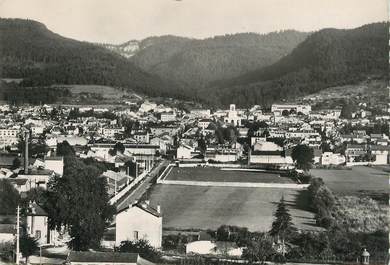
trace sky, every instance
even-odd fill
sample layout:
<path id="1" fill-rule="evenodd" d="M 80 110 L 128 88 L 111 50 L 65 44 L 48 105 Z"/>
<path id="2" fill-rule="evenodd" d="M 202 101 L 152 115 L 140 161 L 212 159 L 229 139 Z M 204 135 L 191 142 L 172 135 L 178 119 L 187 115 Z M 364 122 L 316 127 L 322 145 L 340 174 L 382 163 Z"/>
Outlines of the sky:
<path id="1" fill-rule="evenodd" d="M 7 18 L 26 18 L 36 20 L 43 23 L 51 30 L 61 35 L 83 41 L 111 43 L 116 44 L 135 39 L 139 40 L 151 36 L 159 36 L 169 34 L 197 38 L 205 38 L 218 35 L 246 32 L 266 33 L 286 29 L 294 29 L 302 31 L 313 31 L 328 27 L 341 28 L 353 28 L 369 23 L 388 20 L 387 0 L 0 0 L 0 17 Z"/>

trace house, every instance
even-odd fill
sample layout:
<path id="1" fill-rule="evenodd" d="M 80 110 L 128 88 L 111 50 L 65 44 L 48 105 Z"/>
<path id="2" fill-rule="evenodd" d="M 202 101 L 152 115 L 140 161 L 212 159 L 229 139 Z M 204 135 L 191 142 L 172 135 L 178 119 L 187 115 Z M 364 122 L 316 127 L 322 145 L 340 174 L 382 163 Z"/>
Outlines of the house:
<path id="1" fill-rule="evenodd" d="M 374 156 L 374 159 L 373 164 L 382 165 L 390 164 L 389 163 L 389 155 L 390 147 L 386 146 L 376 145 L 372 145 L 374 146 L 370 146 L 370 151 L 372 156 Z"/>
<path id="2" fill-rule="evenodd" d="M 271 107 L 271 112 L 275 114 L 275 116 L 281 116 L 283 112 L 284 111 L 288 111 L 289 113 L 293 113 L 292 112 L 296 114 L 301 113 L 305 115 L 309 115 L 311 111 L 311 107 L 310 105 L 290 104 L 273 104 Z"/>
<path id="3" fill-rule="evenodd" d="M 133 138 L 137 141 L 135 142 L 142 143 L 149 143 L 150 141 L 149 133 L 145 131 L 138 131 L 140 132 L 136 132 L 133 134 Z"/>
<path id="4" fill-rule="evenodd" d="M 102 128 L 100 133 L 104 136 L 107 137 L 114 138 L 116 135 L 121 134 L 124 132 L 124 128 L 122 127 L 113 126 L 110 126 Z"/>
<path id="5" fill-rule="evenodd" d="M 205 118 L 209 118 L 211 114 L 211 113 L 210 109 L 194 109 L 190 111 L 190 115 L 194 117 Z"/>
<path id="6" fill-rule="evenodd" d="M 156 109 L 157 108 L 157 104 L 152 102 L 146 101 L 142 104 L 141 105 L 139 109 L 140 112 L 148 112 Z"/>
<path id="7" fill-rule="evenodd" d="M 152 265 L 155 264 L 142 258 L 136 253 L 112 252 L 94 252 L 96 251 L 90 252 L 86 251 L 82 252 L 71 251 L 68 255 L 66 262 L 66 264 L 73 265 L 81 265 L 85 264 L 92 265 L 105 265 L 109 264 L 112 265 L 116 264 L 121 265 Z"/>
<path id="8" fill-rule="evenodd" d="M 212 255 L 221 255 L 228 256 L 241 257 L 243 249 L 238 247 L 237 247 L 236 243 L 232 242 L 225 242 L 219 241 L 215 242 L 207 240 L 202 240 L 200 241 L 196 241 L 186 244 L 186 254 Z"/>
<path id="9" fill-rule="evenodd" d="M 114 195 L 121 189 L 133 180 L 134 178 L 125 174 L 121 172 L 117 172 L 110 170 L 106 170 L 108 171 L 103 172 L 101 176 L 99 177 L 102 177 L 106 179 L 107 185 L 107 191 L 109 195 Z"/>
<path id="10" fill-rule="evenodd" d="M 291 155 L 291 151 L 287 150 L 283 150 L 283 148 L 272 142 L 258 142 L 250 149 L 249 156 L 249 164 L 268 164 L 278 166 L 292 165 L 293 161 Z"/>
<path id="11" fill-rule="evenodd" d="M 164 112 L 160 114 L 160 120 L 163 122 L 168 122 L 175 121 L 176 119 L 176 113 L 172 112 Z"/>
<path id="12" fill-rule="evenodd" d="M 30 190 L 31 189 L 40 187 L 41 188 L 45 189 L 47 188 L 47 184 L 51 178 L 55 175 L 54 171 L 46 169 L 38 168 L 30 168 L 27 173 L 20 174 L 15 178 L 9 180 L 13 183 L 18 185 L 14 187 L 20 192 L 26 192 Z"/>
<path id="13" fill-rule="evenodd" d="M 154 126 L 150 127 L 151 133 L 154 136 L 158 136 L 164 133 L 168 133 L 169 135 L 173 136 L 177 135 L 181 128 L 179 125 L 166 125 L 164 126 Z"/>
<path id="14" fill-rule="evenodd" d="M 198 122 L 198 127 L 202 129 L 204 129 L 208 127 L 212 121 L 211 119 L 200 119 Z"/>
<path id="15" fill-rule="evenodd" d="M 354 162 L 354 161 L 363 157 L 367 155 L 368 148 L 367 145 L 363 144 L 347 144 L 346 151 L 345 149 L 345 154 L 347 162 Z"/>
<path id="16" fill-rule="evenodd" d="M 216 149 L 206 150 L 205 156 L 205 160 L 208 161 L 210 160 L 220 162 L 234 162 L 238 160 L 239 156 L 237 150 L 224 148 L 218 148 L 220 149 Z"/>
<path id="17" fill-rule="evenodd" d="M 162 217 L 159 205 L 156 210 L 150 206 L 149 201 L 144 201 L 146 202 L 138 203 L 138 202 L 123 209 L 118 212 L 116 216 L 116 246 L 119 246 L 122 241 L 130 240 L 131 241 L 143 239 L 148 241 L 150 245 L 156 248 L 161 248 L 162 240 Z"/>
<path id="18" fill-rule="evenodd" d="M 48 220 L 48 215 L 44 209 L 34 202 L 30 202 L 27 211 L 26 231 L 29 236 L 33 237 L 37 241 L 39 245 L 49 244 L 53 244 L 55 242 L 57 235 L 57 231 L 49 229 Z"/>
<path id="19" fill-rule="evenodd" d="M 321 164 L 324 165 L 340 165 L 345 163 L 346 161 L 345 156 L 341 154 L 337 153 L 328 152 L 324 152 L 321 157 Z"/>
<path id="20" fill-rule="evenodd" d="M 192 157 L 192 152 L 196 151 L 195 150 L 195 148 L 185 144 L 181 144 L 177 149 L 176 159 L 191 159 Z"/>
<path id="21" fill-rule="evenodd" d="M 19 129 L 13 128 L 0 128 L 0 147 L 10 146 L 15 145 L 19 142 Z"/>
<path id="22" fill-rule="evenodd" d="M 49 157 L 45 157 L 44 164 L 45 169 L 51 170 L 55 173 L 61 176 L 63 175 L 64 164 L 64 160 L 62 156 L 47 156 Z"/>

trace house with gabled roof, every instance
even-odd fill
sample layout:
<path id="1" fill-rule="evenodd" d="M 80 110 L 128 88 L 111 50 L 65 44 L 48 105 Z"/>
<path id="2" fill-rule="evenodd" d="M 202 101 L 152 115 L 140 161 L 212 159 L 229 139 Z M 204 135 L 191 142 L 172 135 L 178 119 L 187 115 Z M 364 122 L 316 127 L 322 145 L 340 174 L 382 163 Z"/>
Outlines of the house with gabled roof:
<path id="1" fill-rule="evenodd" d="M 127 240 L 131 241 L 142 240 L 140 239 L 147 240 L 150 244 L 150 245 L 156 248 L 161 248 L 162 242 L 162 216 L 160 206 L 153 208 L 150 204 L 148 200 L 144 202 L 137 202 L 122 209 L 117 213 L 115 220 L 116 224 L 115 241 L 115 245 L 119 246 L 121 242 Z"/>
<path id="2" fill-rule="evenodd" d="M 56 240 L 57 236 L 57 231 L 49 229 L 49 224 L 48 215 L 46 211 L 39 205 L 35 202 L 30 201 L 28 206 L 27 211 L 26 231 L 29 236 L 33 237 L 37 241 L 39 245 L 54 244 Z"/>

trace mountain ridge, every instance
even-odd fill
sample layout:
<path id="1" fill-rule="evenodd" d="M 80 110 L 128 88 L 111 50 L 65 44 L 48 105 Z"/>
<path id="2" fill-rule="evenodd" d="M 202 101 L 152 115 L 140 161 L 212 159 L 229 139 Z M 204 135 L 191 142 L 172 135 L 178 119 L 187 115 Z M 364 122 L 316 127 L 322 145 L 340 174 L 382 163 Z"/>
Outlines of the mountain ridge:
<path id="1" fill-rule="evenodd" d="M 227 98 L 224 99 L 224 93 L 234 98 L 239 102 L 258 104 L 268 104 L 273 101 L 283 99 L 283 95 L 289 95 L 293 97 L 315 92 L 327 87 L 346 84 L 352 84 L 363 80 L 373 74 L 387 79 L 388 69 L 388 62 L 386 58 L 388 51 L 388 22 L 368 24 L 354 29 L 335 29 L 331 28 L 320 30 L 312 34 L 289 54 L 273 64 L 245 74 L 236 78 L 214 82 L 212 88 L 207 90 L 215 92 L 214 98 L 221 98 L 223 104 L 227 104 Z M 249 100 L 240 99 L 240 94 L 245 95 Z M 206 98 L 211 98 L 209 93 Z"/>

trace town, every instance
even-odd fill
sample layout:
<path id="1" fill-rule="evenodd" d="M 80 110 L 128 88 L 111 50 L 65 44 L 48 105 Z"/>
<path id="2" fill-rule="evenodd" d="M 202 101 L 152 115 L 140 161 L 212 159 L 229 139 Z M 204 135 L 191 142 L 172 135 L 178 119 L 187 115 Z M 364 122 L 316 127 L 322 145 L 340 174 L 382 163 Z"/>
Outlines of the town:
<path id="1" fill-rule="evenodd" d="M 1 0 L 0 9 L 0 264 L 63 265 L 375 265 L 390 264 L 389 207 L 390 146 L 389 21 L 388 2 L 383 0 L 295 1 L 167 0 L 162 1 L 114 0 Z"/>
<path id="2" fill-rule="evenodd" d="M 142 242 L 157 252 L 146 257 L 133 256 L 131 260 L 150 258 L 155 261 L 157 255 L 178 256 L 182 253 L 235 258 L 245 257 L 245 244 L 226 238 L 231 243 L 224 249 L 214 244 L 212 238 L 223 238 L 226 231 L 242 238 L 243 231 L 267 231 L 272 225 L 272 208 L 267 220 L 257 223 L 262 217 L 262 210 L 251 217 L 244 214 L 236 219 L 226 212 L 228 219 L 218 218 L 212 220 L 209 212 L 198 205 L 184 203 L 187 195 L 191 198 L 191 191 L 174 190 L 178 185 L 193 190 L 202 187 L 218 187 L 230 189 L 262 189 L 262 193 L 277 193 L 278 208 L 286 207 L 283 200 L 292 197 L 290 193 L 307 189 L 315 176 L 340 171 L 352 172 L 350 179 L 354 174 L 369 174 L 363 168 L 376 168 L 378 173 L 389 167 L 389 128 L 390 106 L 370 106 L 362 101 L 352 108 L 348 102 L 335 108 L 313 109 L 310 104 L 298 103 L 273 104 L 269 110 L 258 105 L 245 109 L 238 109 L 234 103 L 227 109 L 194 108 L 190 110 L 155 103 L 151 100 L 140 98 L 136 101 L 112 108 L 92 107 L 70 107 L 54 105 L 20 106 L 2 105 L 0 109 L 0 140 L 2 151 L 0 157 L 0 182 L 7 198 L 2 201 L 3 213 L 0 235 L 0 242 L 14 242 L 16 236 L 26 240 L 33 237 L 41 248 L 39 258 L 27 249 L 21 252 L 33 264 L 42 262 L 42 247 L 46 256 L 51 258 L 50 247 L 59 248 L 71 245 L 71 249 L 84 250 L 97 246 L 110 250 L 143 249 L 134 242 Z M 63 204 L 51 205 L 45 191 L 50 191 L 56 200 L 65 200 L 60 193 L 69 192 L 69 197 L 79 190 L 85 192 L 84 188 L 75 186 L 83 175 L 94 174 L 103 181 L 107 196 L 107 207 L 113 211 L 112 218 L 104 220 L 94 244 L 84 244 L 81 237 L 74 242 L 74 233 L 82 233 L 84 228 L 71 228 L 73 220 L 51 220 L 54 212 L 47 212 L 48 207 L 61 217 Z M 313 226 L 329 228 L 334 220 L 329 216 L 318 213 L 304 217 L 313 220 Z M 85 252 L 70 252 L 65 258 L 73 264 L 95 260 Z M 379 200 L 386 201 L 386 173 L 373 189 L 377 192 L 384 190 Z M 274 241 L 274 250 L 284 258 L 287 251 L 283 241 Z M 78 194 L 78 200 L 62 201 L 85 204 L 89 200 L 100 200 L 85 194 Z M 375 182 L 366 175 L 361 183 L 351 183 L 361 179 L 341 180 L 357 186 Z M 293 220 L 299 231 L 309 228 L 294 216 Z M 197 214 L 184 217 L 180 207 Z M 115 253 L 117 261 L 123 259 L 127 253 Z M 26 230 L 15 233 L 15 222 Z M 12 246 L 9 250 L 12 256 L 19 255 L 20 245 L 16 253 Z M 65 178 L 76 178 L 73 183 L 60 182 Z M 228 212 L 234 207 L 226 202 Z M 61 190 L 61 185 L 68 188 L 73 191 Z M 84 217 L 77 217 L 75 222 L 80 222 Z M 215 228 L 215 235 L 207 232 Z M 249 209 L 252 213 L 259 205 Z M 101 263 L 106 258 L 103 253 Z M 336 182 L 336 186 L 345 184 Z"/>

